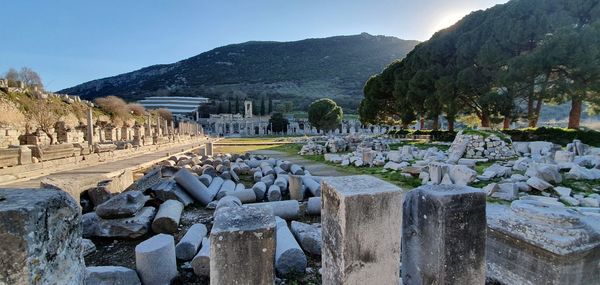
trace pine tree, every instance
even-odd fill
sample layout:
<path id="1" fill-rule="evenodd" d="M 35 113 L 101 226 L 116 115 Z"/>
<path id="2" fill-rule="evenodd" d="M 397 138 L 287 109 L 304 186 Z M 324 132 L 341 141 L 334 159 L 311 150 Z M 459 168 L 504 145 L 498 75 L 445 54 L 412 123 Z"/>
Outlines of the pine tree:
<path id="1" fill-rule="evenodd" d="M 233 113 L 240 113 L 240 107 L 239 103 L 240 103 L 239 97 L 236 96 L 235 107 L 235 112 Z"/>
<path id="2" fill-rule="evenodd" d="M 273 113 L 273 103 L 272 98 L 269 98 L 268 105 L 268 113 L 271 114 Z"/>
<path id="3" fill-rule="evenodd" d="M 265 99 L 263 96 L 261 99 L 261 102 L 260 115 L 263 116 L 265 115 Z"/>

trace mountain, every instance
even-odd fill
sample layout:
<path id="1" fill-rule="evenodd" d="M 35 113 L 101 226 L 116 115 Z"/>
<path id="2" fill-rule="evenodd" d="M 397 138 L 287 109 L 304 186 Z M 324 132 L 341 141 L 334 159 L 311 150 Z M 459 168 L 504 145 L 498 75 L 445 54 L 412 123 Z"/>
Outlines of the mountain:
<path id="1" fill-rule="evenodd" d="M 390 62 L 404 57 L 419 42 L 386 36 L 375 36 L 364 33 L 359 35 L 342 36 L 286 42 L 254 41 L 220 47 L 172 64 L 153 65 L 139 70 L 106 78 L 91 81 L 59 91 L 87 99 L 110 95 L 115 95 L 131 101 L 153 95 L 190 96 L 201 96 L 226 99 L 231 96 L 256 99 L 266 97 L 293 102 L 296 109 L 303 109 L 315 98 L 330 97 L 349 110 L 355 109 L 362 98 L 362 89 L 366 81 L 370 76 L 379 72 Z"/>

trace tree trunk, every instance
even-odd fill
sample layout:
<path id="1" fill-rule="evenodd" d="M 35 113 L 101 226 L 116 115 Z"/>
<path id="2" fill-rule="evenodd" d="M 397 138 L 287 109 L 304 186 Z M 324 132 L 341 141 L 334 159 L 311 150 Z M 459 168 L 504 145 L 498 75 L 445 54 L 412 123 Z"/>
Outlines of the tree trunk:
<path id="1" fill-rule="evenodd" d="M 448 125 L 448 131 L 449 131 L 453 132 L 454 130 L 454 125 L 455 121 L 453 117 L 452 119 L 447 119 Z"/>
<path id="2" fill-rule="evenodd" d="M 434 130 L 438 130 L 439 128 L 439 116 L 435 116 L 433 117 L 432 128 Z"/>
<path id="3" fill-rule="evenodd" d="M 571 107 L 570 114 L 569 112 L 569 117 L 568 128 L 571 129 L 577 129 L 580 127 L 580 123 L 582 107 L 582 99 L 579 95 L 574 95 L 572 98 Z"/>
<path id="4" fill-rule="evenodd" d="M 425 122 L 424 118 L 421 117 L 420 120 L 420 128 L 418 129 L 423 130 L 424 128 Z"/>
<path id="5" fill-rule="evenodd" d="M 504 117 L 503 125 L 503 129 L 510 129 L 511 118 L 507 116 Z"/>
<path id="6" fill-rule="evenodd" d="M 534 98 L 533 92 L 529 94 L 527 102 L 527 112 L 528 126 L 531 127 L 536 127 L 532 125 L 534 121 L 534 110 L 533 103 L 535 96 Z"/>
<path id="7" fill-rule="evenodd" d="M 490 116 L 487 114 L 481 114 L 480 118 L 481 122 L 481 127 L 488 128 L 489 128 L 491 123 L 490 120 Z"/>
<path id="8" fill-rule="evenodd" d="M 54 143 L 54 139 L 52 135 L 49 133 L 51 132 L 45 131 L 44 132 L 50 140 L 50 145 L 53 145 Z"/>

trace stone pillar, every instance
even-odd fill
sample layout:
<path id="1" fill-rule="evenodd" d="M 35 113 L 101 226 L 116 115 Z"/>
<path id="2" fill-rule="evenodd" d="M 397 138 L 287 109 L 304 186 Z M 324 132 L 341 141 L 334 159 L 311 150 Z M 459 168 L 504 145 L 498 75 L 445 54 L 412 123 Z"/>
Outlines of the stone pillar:
<path id="1" fill-rule="evenodd" d="M 158 137 L 162 136 L 161 123 L 161 119 L 159 116 L 156 121 L 157 125 L 156 130 L 156 136 L 158 136 Z"/>
<path id="2" fill-rule="evenodd" d="M 402 248 L 402 279 L 404 284 L 485 284 L 485 251 L 486 229 L 486 196 L 483 191 L 471 187 L 451 185 L 424 185 L 407 193 L 403 207 Z"/>
<path id="3" fill-rule="evenodd" d="M 214 214 L 214 224 L 210 236 L 210 284 L 274 284 L 275 238 L 275 219 L 272 212 L 263 208 L 239 206 L 240 207 L 221 207 Z"/>
<path id="4" fill-rule="evenodd" d="M 88 109 L 87 118 L 87 137 L 88 145 L 91 146 L 94 144 L 94 134 L 93 129 L 94 131 L 93 124 L 93 111 L 91 107 Z"/>
<path id="5" fill-rule="evenodd" d="M 488 228 L 486 242 L 486 273 L 488 277 L 503 284 L 555 284 L 559 285 L 576 284 L 600 284 L 600 272 L 598 262 L 600 258 L 600 229 L 598 220 L 590 210 L 589 217 L 567 207 L 551 205 L 532 200 L 516 200 L 509 206 L 491 204 L 487 209 L 487 216 Z M 595 227 L 590 226 L 595 223 Z"/>
<path id="6" fill-rule="evenodd" d="M 213 154 L 213 143 L 211 142 L 207 142 L 205 145 L 206 151 L 206 155 L 208 156 L 212 156 Z"/>
<path id="7" fill-rule="evenodd" d="M 0 274 L 0 284 L 83 284 L 85 265 L 82 257 L 81 244 L 82 230 L 80 220 L 81 216 L 79 206 L 65 191 L 54 189 L 1 189 L 0 194 L 0 236 L 0 259 L 2 263 L 2 274 Z"/>
<path id="8" fill-rule="evenodd" d="M 322 262 L 323 266 L 322 275 L 323 284 L 399 284 L 400 279 L 400 251 L 402 216 L 402 200 L 403 192 L 399 187 L 371 176 L 360 175 L 340 177 L 325 178 L 321 181 L 323 210 L 322 217 L 322 229 L 323 251 Z"/>
<path id="9" fill-rule="evenodd" d="M 151 116 L 152 115 L 148 115 L 147 118 L 146 126 L 145 135 L 147 138 L 152 138 L 153 134 L 152 133 Z"/>

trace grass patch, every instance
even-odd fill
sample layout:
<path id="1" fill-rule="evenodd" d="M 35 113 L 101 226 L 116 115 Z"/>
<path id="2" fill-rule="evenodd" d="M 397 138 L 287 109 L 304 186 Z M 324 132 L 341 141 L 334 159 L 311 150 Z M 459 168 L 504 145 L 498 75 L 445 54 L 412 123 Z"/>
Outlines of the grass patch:
<path id="1" fill-rule="evenodd" d="M 492 161 L 487 161 L 489 162 L 478 163 L 475 165 L 475 169 L 478 175 L 479 175 L 483 174 L 484 170 L 489 167 L 493 165 L 496 162 Z"/>
<path id="2" fill-rule="evenodd" d="M 563 181 L 558 185 L 564 187 L 571 188 L 575 193 L 580 194 L 588 195 L 590 194 L 597 193 L 598 189 L 600 189 L 600 181 L 596 180 L 581 180 L 567 179 L 563 179 Z M 593 190 L 596 189 L 596 191 Z"/>

